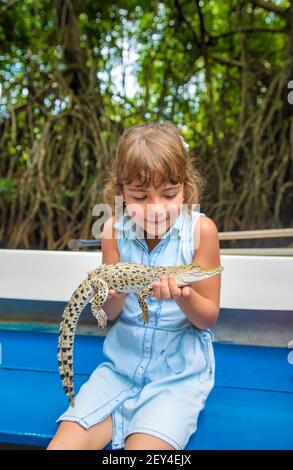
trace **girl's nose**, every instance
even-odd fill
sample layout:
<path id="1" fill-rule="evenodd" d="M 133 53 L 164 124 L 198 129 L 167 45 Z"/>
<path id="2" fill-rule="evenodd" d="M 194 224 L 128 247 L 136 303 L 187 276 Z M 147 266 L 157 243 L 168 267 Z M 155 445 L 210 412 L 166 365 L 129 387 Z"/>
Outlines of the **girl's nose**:
<path id="1" fill-rule="evenodd" d="M 151 202 L 147 207 L 148 212 L 149 216 L 154 218 L 157 217 L 159 218 L 160 217 L 165 214 L 165 205 L 160 202 L 157 203 Z"/>

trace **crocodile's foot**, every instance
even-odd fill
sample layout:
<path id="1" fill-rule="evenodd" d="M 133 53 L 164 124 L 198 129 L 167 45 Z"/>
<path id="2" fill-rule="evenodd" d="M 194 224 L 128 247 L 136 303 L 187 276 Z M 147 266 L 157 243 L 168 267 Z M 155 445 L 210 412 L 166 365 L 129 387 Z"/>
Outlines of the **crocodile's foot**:
<path id="1" fill-rule="evenodd" d="M 98 321 L 98 325 L 101 329 L 105 329 L 105 328 L 107 325 L 107 321 L 108 321 L 106 313 L 102 309 L 96 310 L 92 304 L 91 309 L 92 313 L 97 320 Z"/>

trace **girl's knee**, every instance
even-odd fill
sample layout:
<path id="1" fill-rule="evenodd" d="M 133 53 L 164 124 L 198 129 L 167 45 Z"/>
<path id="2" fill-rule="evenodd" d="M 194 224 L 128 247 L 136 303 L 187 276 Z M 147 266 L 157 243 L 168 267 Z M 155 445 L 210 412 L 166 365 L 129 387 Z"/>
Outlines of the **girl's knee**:
<path id="1" fill-rule="evenodd" d="M 47 450 L 65 450 L 63 446 L 62 447 L 62 443 L 58 442 L 58 440 L 57 438 L 56 440 L 54 436 L 53 438 L 48 445 L 46 449 Z"/>
<path id="2" fill-rule="evenodd" d="M 46 450 L 102 450 L 111 441 L 112 435 L 112 416 L 110 415 L 103 421 L 87 429 L 86 429 L 77 422 L 65 421 L 61 422 L 55 435 L 49 444 Z"/>
<path id="3" fill-rule="evenodd" d="M 177 450 L 166 441 L 150 434 L 144 433 L 131 433 L 127 438 L 125 444 L 125 450 Z"/>
<path id="4" fill-rule="evenodd" d="M 80 448 L 84 445 L 85 437 L 86 430 L 82 426 L 75 422 L 67 421 L 61 421 L 57 430 L 53 438 L 49 444 L 46 450 L 71 450 L 75 449 Z"/>

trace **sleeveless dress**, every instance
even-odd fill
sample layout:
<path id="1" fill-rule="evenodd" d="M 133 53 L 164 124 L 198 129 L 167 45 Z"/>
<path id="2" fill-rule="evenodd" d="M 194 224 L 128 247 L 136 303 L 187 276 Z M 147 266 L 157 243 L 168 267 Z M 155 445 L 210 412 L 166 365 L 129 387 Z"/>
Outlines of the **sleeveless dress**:
<path id="1" fill-rule="evenodd" d="M 144 326 L 137 294 L 131 293 L 126 296 L 124 306 L 118 318 L 106 335 L 103 346 L 103 352 L 107 360 L 101 363 L 93 372 L 87 382 L 83 384 L 75 398 L 75 405 L 69 408 L 58 418 L 57 422 L 64 420 L 75 421 L 87 429 L 103 420 L 111 414 L 113 424 L 112 449 L 124 449 L 126 437 L 135 432 L 147 433 L 165 440 L 177 450 L 183 450 L 187 444 L 191 435 L 196 431 L 199 413 L 204 407 L 207 398 L 214 385 L 215 361 L 212 342 L 215 337 L 210 329 L 199 329 L 190 322 L 173 299 L 159 300 L 153 297 L 147 297 L 149 313 L 149 322 Z M 206 215 L 193 209 L 191 217 L 187 211 L 182 211 L 154 248 L 149 250 L 143 234 L 143 230 L 134 224 L 127 213 L 122 214 L 114 224 L 121 262 L 135 262 L 151 266 L 184 265 L 191 263 L 194 257 L 193 238 L 194 227 L 198 217 Z M 136 230 L 134 238 L 129 235 L 134 226 Z"/>

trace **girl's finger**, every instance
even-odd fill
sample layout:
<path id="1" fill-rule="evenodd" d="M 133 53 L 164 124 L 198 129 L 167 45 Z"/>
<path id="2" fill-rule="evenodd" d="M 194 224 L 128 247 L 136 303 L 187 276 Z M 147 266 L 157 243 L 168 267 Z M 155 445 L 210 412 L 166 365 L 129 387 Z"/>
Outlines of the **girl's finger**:
<path id="1" fill-rule="evenodd" d="M 190 295 L 191 289 L 189 286 L 184 286 L 182 289 L 182 296 L 187 297 Z"/>
<path id="2" fill-rule="evenodd" d="M 181 291 L 178 287 L 176 282 L 174 276 L 169 276 L 169 286 L 171 297 L 175 299 L 177 298 L 181 295 Z"/>
<path id="3" fill-rule="evenodd" d="M 113 296 L 114 294 L 113 289 L 110 288 L 108 292 L 108 298 L 114 297 Z"/>
<path id="4" fill-rule="evenodd" d="M 162 276 L 161 281 L 161 295 L 163 299 L 169 299 L 171 298 L 170 289 L 169 291 L 168 277 L 166 276 Z"/>
<path id="5" fill-rule="evenodd" d="M 122 297 L 127 295 L 127 293 L 115 290 L 116 289 L 111 288 L 110 290 L 109 288 L 109 293 L 111 290 L 111 295 L 117 297 Z"/>
<path id="6" fill-rule="evenodd" d="M 160 283 L 155 283 L 157 284 L 154 284 L 153 288 L 154 294 L 154 298 L 155 296 L 158 300 L 161 299 L 161 292 Z"/>

